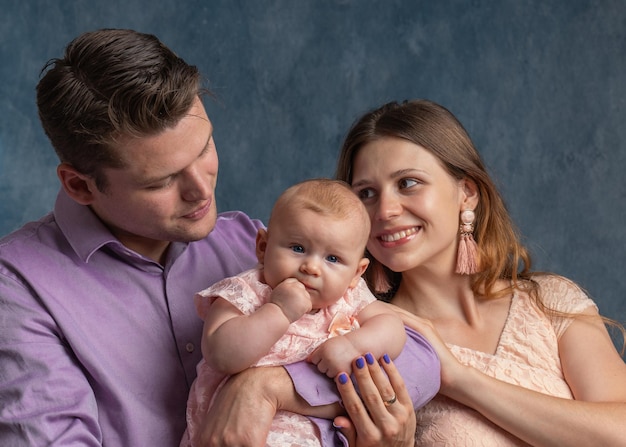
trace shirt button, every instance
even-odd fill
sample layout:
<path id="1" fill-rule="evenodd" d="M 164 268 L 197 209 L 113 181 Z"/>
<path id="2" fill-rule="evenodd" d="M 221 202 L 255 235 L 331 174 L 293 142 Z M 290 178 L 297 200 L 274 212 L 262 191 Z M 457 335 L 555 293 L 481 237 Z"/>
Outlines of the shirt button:
<path id="1" fill-rule="evenodd" d="M 193 343 L 187 343 L 185 347 L 186 351 L 190 353 L 192 353 L 195 349 L 195 347 Z"/>

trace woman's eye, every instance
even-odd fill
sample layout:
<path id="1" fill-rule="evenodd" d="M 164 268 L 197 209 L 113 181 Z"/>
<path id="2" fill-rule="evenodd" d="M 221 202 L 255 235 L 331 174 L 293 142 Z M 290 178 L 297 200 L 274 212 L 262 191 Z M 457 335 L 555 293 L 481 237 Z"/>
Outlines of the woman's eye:
<path id="1" fill-rule="evenodd" d="M 296 245 L 292 246 L 292 251 L 298 253 L 304 253 L 304 247 L 303 247 L 300 245 Z"/>
<path id="2" fill-rule="evenodd" d="M 372 189 L 366 188 L 356 191 L 358 197 L 362 200 L 368 199 L 372 197 L 373 197 L 374 193 Z"/>
<path id="3" fill-rule="evenodd" d="M 418 181 L 414 179 L 406 178 L 408 179 L 402 179 L 399 181 L 399 185 L 400 189 L 404 189 L 409 188 L 418 184 Z"/>

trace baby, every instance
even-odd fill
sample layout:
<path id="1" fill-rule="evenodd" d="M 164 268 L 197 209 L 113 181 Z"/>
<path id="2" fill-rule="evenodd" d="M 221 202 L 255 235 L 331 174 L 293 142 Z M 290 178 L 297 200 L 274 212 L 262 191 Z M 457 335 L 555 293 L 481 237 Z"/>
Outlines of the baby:
<path id="1" fill-rule="evenodd" d="M 266 230 L 258 230 L 256 249 L 259 265 L 254 269 L 221 281 L 196 295 L 195 304 L 204 322 L 202 345 L 203 359 L 198 366 L 198 377 L 192 386 L 188 402 L 187 415 L 188 427 L 180 446 L 197 446 L 203 419 L 211 405 L 212 396 L 223 379 L 252 366 L 282 365 L 303 360 L 316 364 L 320 372 L 332 377 L 343 371 L 349 372 L 352 360 L 369 351 L 376 359 L 386 354 L 393 358 L 399 354 L 406 340 L 404 327 L 399 317 L 382 302 L 376 300 L 361 277 L 370 262 L 364 255 L 370 231 L 370 220 L 362 203 L 345 183 L 327 179 L 313 179 L 291 186 L 280 196 L 275 204 Z M 320 438 L 333 438 L 321 435 L 318 428 L 307 417 L 279 410 L 273 421 L 267 440 L 267 446 L 321 446 Z"/>

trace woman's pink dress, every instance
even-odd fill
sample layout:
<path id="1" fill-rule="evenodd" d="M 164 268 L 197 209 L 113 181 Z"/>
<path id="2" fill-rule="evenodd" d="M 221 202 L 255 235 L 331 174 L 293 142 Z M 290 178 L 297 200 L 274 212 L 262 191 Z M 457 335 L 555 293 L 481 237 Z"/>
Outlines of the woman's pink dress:
<path id="1" fill-rule="evenodd" d="M 559 356 L 558 341 L 571 322 L 572 318 L 549 317 L 538 309 L 524 292 L 516 292 L 512 298 L 508 317 L 494 355 L 454 345 L 448 345 L 454 356 L 461 362 L 500 380 L 550 395 L 570 399 L 574 398 L 564 378 Z M 417 411 L 416 446 L 526 446 L 526 444 L 489 421 L 478 412 L 438 394 L 432 401 Z M 548 307 L 563 312 L 575 314 L 595 305 L 578 286 L 563 277 L 546 275 L 535 278 L 540 285 L 541 300 Z"/>

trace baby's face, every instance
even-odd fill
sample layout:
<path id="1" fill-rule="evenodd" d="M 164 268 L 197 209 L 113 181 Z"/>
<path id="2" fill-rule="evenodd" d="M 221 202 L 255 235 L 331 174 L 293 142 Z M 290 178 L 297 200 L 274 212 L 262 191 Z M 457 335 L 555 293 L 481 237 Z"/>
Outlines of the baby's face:
<path id="1" fill-rule="evenodd" d="M 281 212 L 279 216 L 274 216 L 269 230 L 264 260 L 264 274 L 267 284 L 273 287 L 288 278 L 295 278 L 305 286 L 310 295 L 314 309 L 326 307 L 334 303 L 343 296 L 348 288 L 356 285 L 367 264 L 363 256 L 365 243 L 361 230 L 355 227 L 354 220 L 323 216 L 312 211 L 300 209 L 296 211 L 289 210 Z"/>

